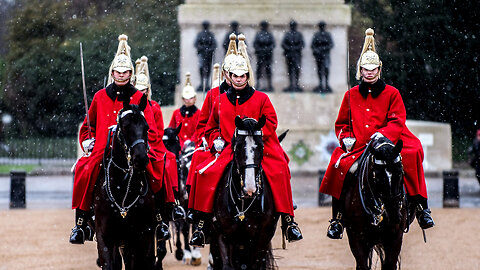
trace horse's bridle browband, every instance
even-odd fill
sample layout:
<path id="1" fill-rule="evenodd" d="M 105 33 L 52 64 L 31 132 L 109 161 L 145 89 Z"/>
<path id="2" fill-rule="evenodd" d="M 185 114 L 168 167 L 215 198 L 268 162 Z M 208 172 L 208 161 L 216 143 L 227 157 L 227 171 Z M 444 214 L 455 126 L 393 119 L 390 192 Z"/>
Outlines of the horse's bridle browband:
<path id="1" fill-rule="evenodd" d="M 242 135 L 246 136 L 250 135 L 257 136 L 262 136 L 263 134 L 264 133 L 260 130 L 250 131 L 246 130 L 242 130 L 236 129 L 236 134 L 238 135 Z"/>
<path id="2" fill-rule="evenodd" d="M 376 165 L 386 165 L 387 163 L 386 161 L 382 160 L 381 160 L 374 158 L 373 160 Z M 403 160 L 402 159 L 402 158 L 400 154 L 399 154 L 395 160 L 394 159 L 393 164 L 395 164 Z"/>

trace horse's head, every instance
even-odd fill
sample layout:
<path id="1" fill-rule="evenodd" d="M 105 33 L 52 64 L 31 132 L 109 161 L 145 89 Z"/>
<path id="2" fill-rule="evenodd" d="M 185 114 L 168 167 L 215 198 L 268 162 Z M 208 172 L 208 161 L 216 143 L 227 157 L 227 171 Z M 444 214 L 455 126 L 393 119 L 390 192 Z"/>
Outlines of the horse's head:
<path id="1" fill-rule="evenodd" d="M 178 127 L 174 128 L 167 128 L 164 130 L 164 134 L 162 139 L 164 144 L 167 149 L 168 150 L 173 153 L 178 157 L 181 151 L 181 148 L 179 139 L 178 135 L 180 132 L 182 125 L 181 123 Z"/>
<path id="2" fill-rule="evenodd" d="M 147 98 L 144 94 L 139 105 L 130 105 L 128 100 L 124 102 L 122 110 L 118 113 L 117 122 L 117 137 L 125 152 L 127 161 L 129 166 L 132 164 L 134 169 L 144 170 L 148 163 L 149 159 L 147 154 L 148 150 L 148 133 L 149 127 L 143 113 L 147 104 Z"/>
<path id="3" fill-rule="evenodd" d="M 398 210 L 397 204 L 400 202 L 401 196 L 403 193 L 403 167 L 400 153 L 404 143 L 400 140 L 395 146 L 387 137 L 382 137 L 373 142 L 371 146 L 372 151 L 371 174 L 373 188 L 377 194 L 382 200 L 384 202 L 388 213 L 388 208 Z"/>
<path id="4" fill-rule="evenodd" d="M 257 187 L 261 174 L 261 162 L 263 158 L 263 147 L 264 149 L 262 128 L 265 124 L 267 118 L 263 115 L 258 121 L 252 118 L 245 118 L 241 119 L 238 115 L 235 120 L 236 129 L 232 140 L 232 145 L 234 157 L 233 158 L 234 165 L 241 180 L 242 190 L 250 196 L 257 191 Z"/>

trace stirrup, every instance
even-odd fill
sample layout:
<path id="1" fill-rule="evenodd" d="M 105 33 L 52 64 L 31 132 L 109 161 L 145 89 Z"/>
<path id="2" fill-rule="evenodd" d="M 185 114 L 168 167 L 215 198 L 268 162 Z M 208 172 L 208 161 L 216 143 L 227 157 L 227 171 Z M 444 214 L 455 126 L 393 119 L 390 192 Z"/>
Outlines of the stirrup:
<path id="1" fill-rule="evenodd" d="M 327 237 L 331 238 L 332 239 L 341 239 L 343 238 L 343 234 L 344 228 L 342 224 L 339 219 L 332 219 L 328 222 L 330 222 L 330 224 L 327 230 Z M 334 229 L 333 228 L 337 226 L 341 227 L 339 228 L 340 232 L 339 235 L 337 235 L 333 233 Z M 338 233 L 338 230 L 336 230 L 334 231 Z"/>
<path id="2" fill-rule="evenodd" d="M 204 225 L 204 221 L 202 220 L 200 220 L 198 225 L 196 229 L 192 234 L 192 237 L 189 243 L 190 245 L 195 247 L 202 248 L 205 246 L 206 240 L 205 234 L 202 229 L 203 229 Z M 202 243 L 196 243 L 196 241 L 194 241 L 194 237 L 197 233 L 198 234 L 196 238 L 195 236 L 195 239 L 203 239 Z"/>

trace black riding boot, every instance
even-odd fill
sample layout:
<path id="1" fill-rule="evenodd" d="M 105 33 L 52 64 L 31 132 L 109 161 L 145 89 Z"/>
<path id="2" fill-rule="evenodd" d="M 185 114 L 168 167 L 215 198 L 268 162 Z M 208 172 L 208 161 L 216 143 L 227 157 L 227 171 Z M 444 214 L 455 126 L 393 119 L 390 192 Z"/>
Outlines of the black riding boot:
<path id="1" fill-rule="evenodd" d="M 416 196 L 411 196 L 409 199 L 415 204 L 416 212 L 416 217 L 420 227 L 423 229 L 427 229 L 433 227 L 435 224 L 431 215 L 431 211 L 428 207 L 428 204 L 427 199 L 419 195 L 414 195 Z"/>
<path id="2" fill-rule="evenodd" d="M 197 214 L 195 214 L 195 222 L 192 226 L 192 230 L 193 228 L 195 230 L 192 235 L 191 239 L 189 243 L 192 246 L 202 248 L 205 246 L 208 235 L 208 231 L 207 224 L 209 214 L 203 212 L 197 211 Z"/>
<path id="3" fill-rule="evenodd" d="M 159 241 L 166 240 L 170 239 L 171 236 L 168 225 L 167 226 L 168 220 L 163 220 L 162 216 L 164 216 L 165 208 L 164 196 L 162 196 L 163 191 L 162 190 L 154 194 L 155 205 L 156 209 L 156 213 L 155 217 L 156 219 L 157 225 L 155 229 L 155 234 L 158 242 Z"/>
<path id="4" fill-rule="evenodd" d="M 170 216 L 171 221 L 175 221 L 180 219 L 184 219 L 186 218 L 186 214 L 185 211 L 182 206 L 179 205 L 175 203 L 167 203 L 167 213 L 171 213 Z"/>
<path id="5" fill-rule="evenodd" d="M 337 199 L 332 197 L 332 219 L 328 222 L 330 222 L 330 224 L 327 231 L 327 237 L 331 238 L 332 239 L 342 239 L 343 235 L 343 226 L 341 222 L 342 216 L 342 214 L 340 210 L 341 206 L 341 201 Z"/>
<path id="6" fill-rule="evenodd" d="M 303 237 L 300 229 L 297 224 L 294 220 L 293 216 L 291 216 L 287 214 L 281 213 L 282 219 L 282 230 L 285 236 L 286 240 L 288 240 L 288 242 L 294 242 L 303 239 Z"/>
<path id="7" fill-rule="evenodd" d="M 88 225 L 88 221 L 91 219 L 91 215 L 88 211 L 84 211 L 78 208 L 75 211 L 76 220 L 76 224 L 71 233 L 69 242 L 72 244 L 84 244 L 85 241 L 92 241 L 93 239 L 94 232 L 92 228 Z"/>

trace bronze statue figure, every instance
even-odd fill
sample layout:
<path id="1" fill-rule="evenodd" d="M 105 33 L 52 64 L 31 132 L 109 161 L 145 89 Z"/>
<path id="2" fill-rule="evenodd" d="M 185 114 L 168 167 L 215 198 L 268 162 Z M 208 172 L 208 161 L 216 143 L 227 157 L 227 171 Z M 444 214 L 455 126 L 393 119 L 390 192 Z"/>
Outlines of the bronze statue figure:
<path id="1" fill-rule="evenodd" d="M 301 62 L 302 54 L 301 52 L 304 47 L 304 40 L 302 34 L 296 30 L 297 26 L 296 21 L 292 20 L 290 23 L 290 31 L 286 33 L 282 42 L 282 46 L 286 60 L 287 65 L 290 84 L 287 88 L 284 89 L 285 92 L 301 92 L 302 90 L 298 84 L 301 66 Z"/>
<path id="2" fill-rule="evenodd" d="M 256 71 L 257 83 L 257 88 L 262 91 L 273 91 L 272 82 L 272 77 L 271 66 L 273 55 L 273 50 L 275 47 L 275 41 L 273 36 L 268 30 L 269 25 L 267 21 L 262 21 L 260 24 L 260 31 L 256 35 L 254 40 L 254 44 L 255 54 L 257 58 L 257 67 Z M 260 83 L 261 79 L 265 79 L 266 77 L 267 83 L 267 87 L 261 88 Z"/>
<path id="3" fill-rule="evenodd" d="M 331 35 L 325 31 L 326 22 L 322 21 L 318 23 L 319 31 L 315 33 L 312 40 L 311 47 L 315 59 L 317 64 L 317 71 L 319 79 L 319 85 L 312 91 L 322 93 L 328 93 L 333 92 L 328 84 L 328 80 L 330 61 L 330 51 L 334 45 Z"/>
<path id="4" fill-rule="evenodd" d="M 211 69 L 213 58 L 213 54 L 217 46 L 216 40 L 214 35 L 209 29 L 210 24 L 207 20 L 202 23 L 203 31 L 199 32 L 194 45 L 197 50 L 197 53 L 199 57 L 199 64 L 201 81 L 201 85 L 197 89 L 197 91 L 202 91 L 206 86 L 210 85 L 210 77 Z"/>

